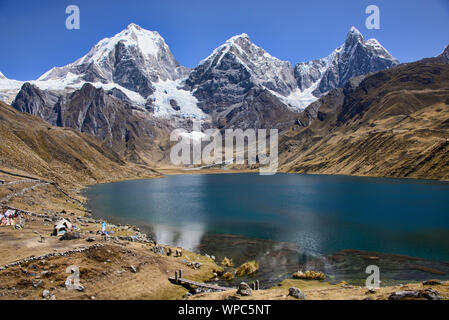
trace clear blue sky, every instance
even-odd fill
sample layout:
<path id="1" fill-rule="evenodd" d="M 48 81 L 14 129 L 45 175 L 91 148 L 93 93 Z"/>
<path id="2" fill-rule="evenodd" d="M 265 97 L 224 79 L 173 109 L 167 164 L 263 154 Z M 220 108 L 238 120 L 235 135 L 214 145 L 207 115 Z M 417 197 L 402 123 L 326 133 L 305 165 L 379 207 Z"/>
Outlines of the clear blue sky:
<path id="1" fill-rule="evenodd" d="M 324 57 L 343 42 L 350 27 L 354 24 L 367 38 L 376 37 L 401 63 L 439 54 L 449 42 L 449 0 L 313 0 L 309 1 L 299 0 L 148 0 L 144 1 L 128 0 L 77 0 L 65 1 L 0 0 L 0 70 L 9 78 L 23 80 L 35 79 L 52 67 L 68 64 L 87 53 L 89 49 L 101 39 L 118 33 L 132 21 L 147 29 L 158 31 L 165 39 L 178 61 L 188 67 L 194 67 L 214 49 L 231 36 L 245 32 L 249 35 L 253 42 L 262 47 L 275 57 L 294 63 Z M 78 5 L 81 12 L 81 30 L 70 31 L 65 28 L 65 7 L 70 4 Z M 381 7 L 381 30 L 366 30 L 365 25 L 365 9 L 370 3 Z"/>

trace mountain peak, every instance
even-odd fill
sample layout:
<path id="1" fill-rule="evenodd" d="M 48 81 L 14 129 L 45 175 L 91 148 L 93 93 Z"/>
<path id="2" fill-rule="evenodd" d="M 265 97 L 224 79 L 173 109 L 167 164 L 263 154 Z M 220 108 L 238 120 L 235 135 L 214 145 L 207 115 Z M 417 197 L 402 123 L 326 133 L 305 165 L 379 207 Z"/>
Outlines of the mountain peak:
<path id="1" fill-rule="evenodd" d="M 112 38 L 115 38 L 119 36 L 126 37 L 131 35 L 142 36 L 152 37 L 156 39 L 161 39 L 163 40 L 159 33 L 157 31 L 153 31 L 145 29 L 134 23 L 130 23 L 127 27 L 127 28 L 123 30 Z"/>
<path id="2" fill-rule="evenodd" d="M 440 55 L 440 57 L 442 57 L 448 60 L 449 60 L 449 45 L 447 45 L 443 52 Z"/>
<path id="3" fill-rule="evenodd" d="M 152 83 L 169 80 L 175 81 L 186 75 L 187 69 L 181 66 L 173 56 L 167 44 L 158 32 L 147 30 L 131 22 L 126 28 L 111 37 L 104 38 L 91 48 L 85 56 L 66 66 L 52 69 L 40 77 L 40 81 L 53 80 L 66 80 L 64 85 L 78 84 L 84 82 L 100 82 L 104 84 L 116 83 L 126 89 L 136 92 L 145 99 L 155 91 Z M 135 100 L 141 104 L 141 100 L 138 96 Z"/>
<path id="4" fill-rule="evenodd" d="M 0 79 L 6 79 L 6 78 L 0 71 Z"/>
<path id="5" fill-rule="evenodd" d="M 334 89 L 343 87 L 349 79 L 362 75 L 390 68 L 400 63 L 375 39 L 365 40 L 360 31 L 356 27 L 351 27 L 348 33 L 345 43 L 332 52 L 329 56 L 318 60 L 300 63 L 295 66 L 295 76 L 297 80 L 298 86 L 302 91 L 311 93 L 310 102 Z"/>
<path id="6" fill-rule="evenodd" d="M 364 38 L 360 31 L 356 28 L 357 27 L 352 26 L 349 31 L 347 35 L 347 38 L 346 43 L 361 42 L 365 41 L 364 40 Z"/>
<path id="7" fill-rule="evenodd" d="M 142 28 L 138 25 L 134 23 L 130 23 L 127 27 L 126 29 L 129 30 L 135 29 L 137 30 L 141 30 Z"/>
<path id="8" fill-rule="evenodd" d="M 241 46 L 245 46 L 250 45 L 255 46 L 250 40 L 249 36 L 245 33 L 243 33 L 234 36 L 228 39 L 221 45 L 215 49 L 213 51 L 209 56 L 204 59 L 200 61 L 200 65 L 213 58 L 218 55 L 223 56 L 232 48 L 233 48 L 237 47 L 241 49 Z"/>
<path id="9" fill-rule="evenodd" d="M 232 42 L 232 43 L 237 41 L 241 39 L 247 40 L 250 41 L 250 40 L 249 36 L 245 33 L 241 33 L 243 34 L 239 34 L 232 37 L 226 41 L 227 43 Z"/>
<path id="10" fill-rule="evenodd" d="M 361 34 L 361 33 L 355 26 L 351 26 L 350 31 L 349 29 L 349 33 Z"/>
<path id="11" fill-rule="evenodd" d="M 139 48 L 142 54 L 146 56 L 156 56 L 161 48 L 166 46 L 165 42 L 158 32 L 144 29 L 134 23 L 130 23 L 127 28 L 112 37 L 103 39 L 96 44 L 86 56 L 76 62 L 76 64 L 83 64 L 88 61 L 99 63 L 104 59 L 108 57 L 109 53 L 113 51 L 118 43 L 122 43 L 126 46 L 133 46 Z"/>

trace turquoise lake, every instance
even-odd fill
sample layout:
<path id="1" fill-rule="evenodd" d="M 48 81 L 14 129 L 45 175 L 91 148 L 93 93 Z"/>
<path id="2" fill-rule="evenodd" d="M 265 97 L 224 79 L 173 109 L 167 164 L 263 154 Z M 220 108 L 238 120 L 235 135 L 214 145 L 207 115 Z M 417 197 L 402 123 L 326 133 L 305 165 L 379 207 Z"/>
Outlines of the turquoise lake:
<path id="1" fill-rule="evenodd" d="M 398 254 L 421 259 L 427 263 L 445 263 L 438 266 L 437 275 L 444 277 L 449 270 L 449 223 L 449 183 L 432 181 L 314 175 L 277 174 L 272 176 L 244 173 L 245 174 L 173 175 L 160 179 L 128 181 L 94 186 L 86 190 L 88 205 L 96 217 L 107 219 L 112 222 L 137 224 L 156 238 L 159 243 L 179 246 L 204 253 L 214 254 L 218 257 L 230 256 L 239 261 L 257 257 L 264 265 L 263 269 L 272 279 L 274 270 L 283 264 L 282 271 L 274 272 L 278 275 L 298 268 L 298 264 L 307 264 L 345 249 L 393 255 L 386 260 L 396 259 Z M 332 268 L 335 274 L 345 273 L 345 267 Z M 325 265 L 331 264 L 333 260 L 328 258 Z M 414 263 L 410 270 L 419 269 Z M 363 264 L 358 271 L 363 271 Z"/>

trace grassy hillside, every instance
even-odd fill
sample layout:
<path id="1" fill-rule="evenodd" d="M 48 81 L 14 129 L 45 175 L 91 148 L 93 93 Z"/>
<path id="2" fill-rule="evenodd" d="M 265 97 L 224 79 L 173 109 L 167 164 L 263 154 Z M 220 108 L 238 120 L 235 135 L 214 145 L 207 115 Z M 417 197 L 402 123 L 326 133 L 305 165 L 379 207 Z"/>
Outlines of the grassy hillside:
<path id="1" fill-rule="evenodd" d="M 403 65 L 368 76 L 355 88 L 349 84 L 343 89 L 337 89 L 322 100 L 316 118 L 307 125 L 295 125 L 280 138 L 280 163 L 282 171 L 302 173 L 333 174 L 421 178 L 449 180 L 449 64 L 420 62 Z"/>
<path id="2" fill-rule="evenodd" d="M 120 156 L 93 136 L 81 133 L 73 129 L 54 127 L 34 116 L 19 112 L 10 106 L 0 102 L 0 168 L 5 170 L 23 173 L 50 180 L 63 184 L 78 185 L 112 181 L 129 178 L 146 177 L 157 175 L 155 171 L 148 167 L 128 163 Z"/>

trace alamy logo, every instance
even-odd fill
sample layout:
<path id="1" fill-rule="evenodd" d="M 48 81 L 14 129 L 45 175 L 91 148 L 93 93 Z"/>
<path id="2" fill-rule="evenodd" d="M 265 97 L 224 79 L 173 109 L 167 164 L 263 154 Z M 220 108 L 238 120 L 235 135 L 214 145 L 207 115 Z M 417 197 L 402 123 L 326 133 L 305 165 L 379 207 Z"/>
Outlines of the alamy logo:
<path id="1" fill-rule="evenodd" d="M 80 282 L 80 274 L 79 267 L 74 265 L 72 265 L 67 267 L 66 272 L 66 273 L 70 274 L 67 278 L 65 282 L 65 285 L 68 290 L 79 290 L 83 288 Z"/>
<path id="2" fill-rule="evenodd" d="M 66 18 L 65 26 L 66 25 L 67 30 L 75 30 L 73 29 L 79 30 L 80 28 L 80 10 L 78 6 L 76 5 L 70 5 L 66 7 L 66 9 L 65 13 L 70 15 Z"/>
<path id="3" fill-rule="evenodd" d="M 366 287 L 369 288 L 380 288 L 380 270 L 378 266 L 374 265 L 371 265 L 367 267 L 365 272 L 366 274 L 370 274 L 367 278 L 365 284 Z"/>
<path id="4" fill-rule="evenodd" d="M 207 167 L 218 165 L 245 164 L 245 154 L 247 155 L 246 162 L 249 166 L 259 164 L 259 173 L 262 175 L 273 175 L 277 172 L 278 166 L 278 129 L 273 129 L 269 130 L 263 129 L 253 130 L 255 129 L 228 129 L 224 130 L 224 146 L 223 143 L 223 134 L 217 129 L 213 129 L 201 130 L 201 122 L 193 121 L 193 131 L 189 132 L 184 129 L 177 129 L 172 132 L 170 136 L 170 141 L 177 142 L 171 149 L 170 156 L 171 162 L 175 165 L 200 165 Z M 269 150 L 266 146 L 269 141 Z"/>
<path id="5" fill-rule="evenodd" d="M 366 20 L 365 24 L 366 28 L 370 30 L 373 29 L 379 30 L 380 28 L 380 10 L 378 6 L 374 5 L 369 5 L 366 9 L 365 13 L 369 15 Z"/>

